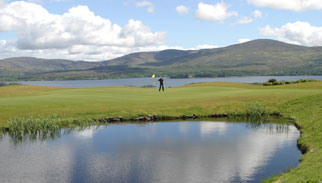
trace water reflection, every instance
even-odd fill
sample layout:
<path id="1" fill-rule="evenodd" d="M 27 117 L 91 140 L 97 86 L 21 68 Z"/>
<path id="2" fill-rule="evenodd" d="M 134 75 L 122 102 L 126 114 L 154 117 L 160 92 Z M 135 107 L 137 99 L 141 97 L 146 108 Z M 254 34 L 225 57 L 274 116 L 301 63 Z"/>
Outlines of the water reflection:
<path id="1" fill-rule="evenodd" d="M 16 145 L 17 144 L 22 143 L 35 142 L 40 141 L 53 140 L 62 136 L 60 135 L 65 135 L 73 133 L 78 134 L 80 135 L 78 136 L 86 139 L 87 138 L 91 138 L 94 133 L 100 126 L 83 126 L 79 127 L 73 127 L 55 130 L 40 131 L 19 133 L 11 132 L 10 131 L 6 133 L 0 134 L 0 141 L 5 135 L 5 134 L 10 137 L 11 142 Z"/>
<path id="2" fill-rule="evenodd" d="M 213 134 L 215 133 L 222 134 L 226 131 L 227 125 L 227 123 L 217 123 L 207 122 L 204 122 L 200 123 L 200 132 L 202 136 L 205 136 L 209 134 Z"/>
<path id="3" fill-rule="evenodd" d="M 78 131 L 74 134 L 77 134 L 79 138 L 87 139 L 91 139 L 93 136 L 95 132 L 98 128 L 97 126 L 90 126 L 92 127 L 87 127 L 87 128 L 80 130 L 76 130 Z"/>
<path id="4" fill-rule="evenodd" d="M 87 128 L 83 130 L 61 132 L 58 139 L 36 140 L 32 141 L 27 139 L 23 142 L 15 145 L 10 136 L 5 135 L 0 142 L 0 182 L 135 182 L 243 182 L 258 182 L 262 179 L 297 165 L 300 154 L 296 147 L 296 140 L 300 135 L 294 126 L 271 124 L 264 124 L 259 127 L 253 128 L 247 123 L 205 122 L 171 122 L 151 123 L 141 126 L 134 124 L 112 125 Z"/>

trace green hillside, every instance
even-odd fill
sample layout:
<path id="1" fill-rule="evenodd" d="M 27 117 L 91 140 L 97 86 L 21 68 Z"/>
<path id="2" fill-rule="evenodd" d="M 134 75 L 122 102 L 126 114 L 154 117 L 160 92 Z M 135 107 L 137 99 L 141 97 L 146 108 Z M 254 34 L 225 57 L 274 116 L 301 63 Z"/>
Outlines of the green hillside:
<path id="1" fill-rule="evenodd" d="M 0 67 L 2 71 L 10 71 L 31 72 L 39 72 L 54 71 L 73 70 L 88 69 L 96 66 L 100 64 L 98 63 L 79 61 L 76 62 L 67 60 L 57 59 L 42 59 L 30 57 L 14 57 L 16 58 L 11 58 L 0 60 Z"/>
<path id="2" fill-rule="evenodd" d="M 294 45 L 272 40 L 260 39 L 256 40 L 221 48 L 196 50 L 168 50 L 152 52 L 144 52 L 134 53 L 110 60 L 98 62 L 93 62 L 75 61 L 52 59 L 51 60 L 26 57 L 12 58 L 0 60 L 0 72 L 1 80 L 30 79 L 46 79 L 50 80 L 59 79 L 100 79 L 130 77 L 148 77 L 153 73 L 159 75 L 166 75 L 172 77 L 205 77 L 259 75 L 322 75 L 322 47 L 307 47 Z"/>

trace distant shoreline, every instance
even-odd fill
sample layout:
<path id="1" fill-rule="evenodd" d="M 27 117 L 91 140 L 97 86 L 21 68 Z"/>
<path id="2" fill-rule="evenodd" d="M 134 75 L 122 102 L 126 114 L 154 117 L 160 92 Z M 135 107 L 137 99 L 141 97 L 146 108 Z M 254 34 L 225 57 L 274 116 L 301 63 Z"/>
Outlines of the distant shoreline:
<path id="1" fill-rule="evenodd" d="M 113 79 L 91 80 L 45 80 L 23 81 L 9 81 L 5 83 L 11 82 L 20 83 L 26 85 L 32 85 L 47 86 L 67 88 L 72 88 L 95 87 L 118 86 L 133 86 L 140 87 L 149 86 L 153 86 L 157 87 L 158 85 L 157 76 L 156 78 L 152 78 L 129 78 Z M 215 82 L 227 82 L 248 83 L 262 83 L 266 82 L 270 79 L 275 79 L 278 81 L 284 80 L 285 81 L 296 81 L 300 79 L 311 79 L 322 80 L 322 76 L 246 76 L 242 77 L 227 77 L 205 78 L 169 78 L 165 77 L 165 87 L 170 87 L 181 86 L 194 83 Z"/>

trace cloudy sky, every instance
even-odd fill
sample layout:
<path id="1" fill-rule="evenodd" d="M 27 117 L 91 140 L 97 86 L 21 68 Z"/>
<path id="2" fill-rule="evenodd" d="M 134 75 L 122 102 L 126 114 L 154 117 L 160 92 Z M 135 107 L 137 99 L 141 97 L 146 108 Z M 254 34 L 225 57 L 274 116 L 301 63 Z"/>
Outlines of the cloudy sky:
<path id="1" fill-rule="evenodd" d="M 322 46 L 322 0 L 157 0 L 34 0 L 24 1 L 0 0 L 0 58 L 5 58 L 17 56 L 31 56 L 43 58 L 61 58 L 75 60 L 99 61 L 117 57 L 133 52 L 159 50 L 172 48 L 177 49 L 196 49 L 220 47 L 255 39 L 264 38 L 274 39 L 290 43 L 307 46 Z"/>

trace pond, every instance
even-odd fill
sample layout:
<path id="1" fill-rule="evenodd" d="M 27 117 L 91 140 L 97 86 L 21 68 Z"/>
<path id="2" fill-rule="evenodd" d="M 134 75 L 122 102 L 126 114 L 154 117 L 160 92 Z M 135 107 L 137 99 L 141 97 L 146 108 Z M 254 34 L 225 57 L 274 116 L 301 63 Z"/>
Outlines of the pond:
<path id="1" fill-rule="evenodd" d="M 286 124 L 263 124 L 258 126 L 251 123 L 232 122 L 191 121 L 189 122 L 161 122 L 138 124 L 129 123 L 105 125 L 88 128 L 84 130 L 67 133 L 62 132 L 59 137 L 40 140 L 25 140 L 17 143 L 8 135 L 4 135 L 0 141 L 0 182 L 76 182 L 89 182 L 146 183 L 155 182 L 159 183 L 174 182 L 178 183 L 215 182 L 256 182 L 294 167 L 298 165 L 301 154 L 297 147 L 296 142 L 299 137 L 299 132 L 294 126 Z"/>
<path id="2" fill-rule="evenodd" d="M 27 85 L 34 85 L 47 86 L 69 88 L 77 88 L 92 87 L 115 86 L 142 86 L 149 85 L 158 86 L 158 78 L 127 78 L 125 79 L 119 79 L 97 80 L 75 80 L 53 81 L 20 81 L 16 83 L 21 83 Z M 165 87 L 171 87 L 180 86 L 193 83 L 208 82 L 235 82 L 246 83 L 265 82 L 272 78 L 279 80 L 294 81 L 301 79 L 313 79 L 322 80 L 322 76 L 251 76 L 247 77 L 233 77 L 211 78 L 191 78 L 177 79 L 165 78 Z"/>

